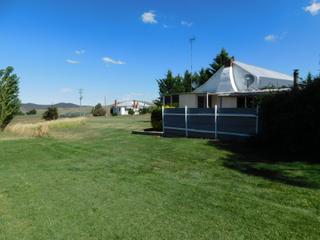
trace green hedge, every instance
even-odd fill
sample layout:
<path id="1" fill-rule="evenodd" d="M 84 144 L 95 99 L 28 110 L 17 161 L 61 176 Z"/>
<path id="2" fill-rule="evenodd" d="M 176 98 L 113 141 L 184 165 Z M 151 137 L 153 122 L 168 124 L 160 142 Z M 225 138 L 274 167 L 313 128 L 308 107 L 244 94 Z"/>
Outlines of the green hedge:
<path id="1" fill-rule="evenodd" d="M 262 140 L 264 145 L 275 150 L 282 151 L 288 153 L 297 153 L 306 154 L 315 153 L 320 145 L 320 77 L 308 85 L 298 90 L 294 90 L 289 92 L 285 92 L 274 95 L 266 96 L 261 99 L 261 117 L 262 131 L 260 140 Z"/>
<path id="2" fill-rule="evenodd" d="M 151 124 L 153 129 L 155 130 L 162 131 L 162 109 L 160 108 L 155 108 L 157 109 L 153 109 L 151 113 Z"/>

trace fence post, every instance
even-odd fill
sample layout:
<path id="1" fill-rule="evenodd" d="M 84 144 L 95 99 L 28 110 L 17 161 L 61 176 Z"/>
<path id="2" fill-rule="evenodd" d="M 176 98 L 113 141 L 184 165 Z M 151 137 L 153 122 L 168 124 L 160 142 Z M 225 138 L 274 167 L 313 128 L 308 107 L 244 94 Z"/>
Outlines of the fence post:
<path id="1" fill-rule="evenodd" d="M 188 136 L 188 108 L 189 107 L 185 106 L 185 134 L 187 138 Z"/>
<path id="2" fill-rule="evenodd" d="M 259 105 L 257 105 L 256 112 L 256 135 L 258 135 L 259 131 Z"/>
<path id="3" fill-rule="evenodd" d="M 217 105 L 215 105 L 215 112 L 214 117 L 215 131 L 215 138 L 216 140 L 218 135 L 217 134 L 217 120 L 218 122 L 217 113 L 218 113 L 217 109 Z"/>
<path id="4" fill-rule="evenodd" d="M 164 106 L 162 106 L 162 127 L 163 135 L 165 135 L 165 129 L 164 116 L 165 116 L 164 111 Z"/>

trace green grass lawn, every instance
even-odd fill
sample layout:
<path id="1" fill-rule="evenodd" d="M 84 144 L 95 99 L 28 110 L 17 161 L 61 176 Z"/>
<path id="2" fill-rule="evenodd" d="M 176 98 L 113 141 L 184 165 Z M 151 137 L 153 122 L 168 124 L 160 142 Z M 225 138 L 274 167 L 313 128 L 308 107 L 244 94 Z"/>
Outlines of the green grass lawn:
<path id="1" fill-rule="evenodd" d="M 6 133 L 0 133 L 0 239 L 170 239 L 320 239 L 320 165 L 297 162 L 293 163 L 273 163 L 256 161 L 266 156 L 256 153 L 234 151 L 222 144 L 199 139 L 180 139 L 135 135 L 131 135 L 131 130 L 149 127 L 148 116 L 91 118 L 86 125 L 67 129 L 55 129 L 49 137 L 28 139 L 11 136 Z"/>

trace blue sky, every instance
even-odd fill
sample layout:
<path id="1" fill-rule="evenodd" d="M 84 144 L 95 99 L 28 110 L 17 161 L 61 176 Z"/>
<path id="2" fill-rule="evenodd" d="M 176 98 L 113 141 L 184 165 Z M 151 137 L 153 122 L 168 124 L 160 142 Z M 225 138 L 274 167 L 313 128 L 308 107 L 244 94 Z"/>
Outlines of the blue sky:
<path id="1" fill-rule="evenodd" d="M 290 74 L 294 68 L 299 68 L 304 76 L 308 71 L 319 73 L 320 47 L 320 1 L 300 0 L 255 0 L 203 1 L 199 0 L 169 1 L 165 0 L 135 1 L 125 0 L 111 1 L 103 0 L 74 1 L 68 0 L 42 1 L 0 0 L 0 27 L 1 31 L 0 52 L 0 69 L 10 65 L 14 66 L 21 80 L 21 101 L 48 104 L 60 102 L 71 102 L 78 103 L 78 88 L 84 89 L 84 104 L 93 104 L 103 101 L 105 94 L 108 102 L 130 98 L 150 100 L 155 99 L 158 95 L 156 79 L 163 77 L 167 70 L 171 69 L 175 73 L 181 73 L 190 68 L 189 38 L 195 35 L 194 52 L 194 71 L 207 66 L 223 46 L 240 61 Z"/>

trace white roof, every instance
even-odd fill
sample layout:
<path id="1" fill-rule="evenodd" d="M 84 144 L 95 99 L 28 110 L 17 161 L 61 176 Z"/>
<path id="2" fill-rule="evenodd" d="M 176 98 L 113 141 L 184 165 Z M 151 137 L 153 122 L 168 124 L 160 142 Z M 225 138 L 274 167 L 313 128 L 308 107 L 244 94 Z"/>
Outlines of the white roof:
<path id="1" fill-rule="evenodd" d="M 265 77 L 277 79 L 281 79 L 286 80 L 293 81 L 293 77 L 285 74 L 270 70 L 243 63 L 236 61 L 233 64 L 236 66 L 243 68 L 245 70 L 246 70 L 252 74 L 253 74 L 260 77 Z"/>
<path id="2" fill-rule="evenodd" d="M 293 77 L 288 75 L 266 69 L 246 64 L 234 60 L 231 67 L 223 67 L 218 70 L 208 81 L 196 89 L 195 88 L 194 93 L 208 93 L 206 92 L 215 93 L 238 92 L 251 92 L 258 91 L 267 87 L 273 86 L 277 88 L 286 87 L 291 87 L 293 84 Z"/>

